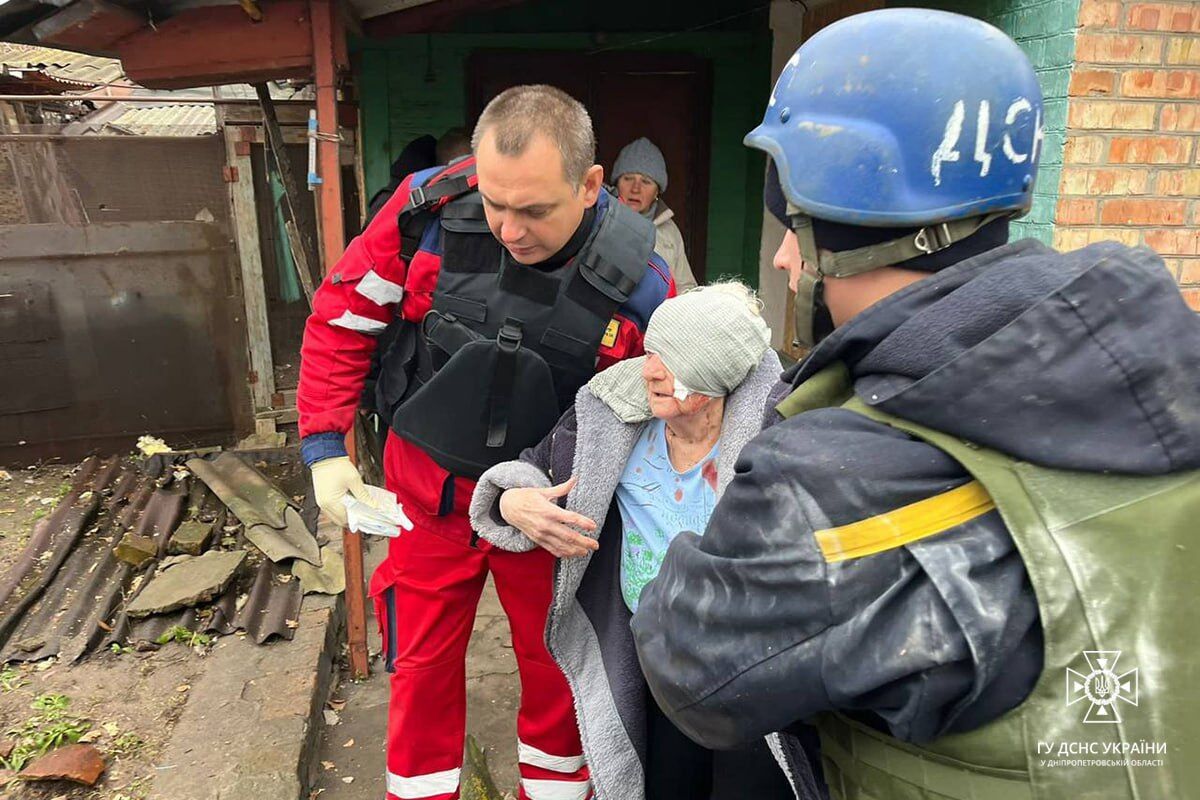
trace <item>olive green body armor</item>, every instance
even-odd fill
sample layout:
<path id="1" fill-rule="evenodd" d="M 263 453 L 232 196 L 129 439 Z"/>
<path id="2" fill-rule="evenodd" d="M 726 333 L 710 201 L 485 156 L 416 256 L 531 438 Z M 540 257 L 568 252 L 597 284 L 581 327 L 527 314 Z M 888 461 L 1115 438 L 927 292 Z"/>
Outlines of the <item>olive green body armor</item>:
<path id="1" fill-rule="evenodd" d="M 836 713 L 818 717 L 825 774 L 835 800 L 1165 800 L 1200 797 L 1200 647 L 1196 645 L 1200 598 L 1200 470 L 1147 478 L 1042 468 L 870 408 L 854 397 L 845 365 L 835 364 L 804 383 L 778 407 L 785 417 L 822 407 L 841 406 L 908 433 L 951 455 L 988 491 L 1019 551 L 1036 595 L 1045 642 L 1044 668 L 1030 695 L 1015 708 L 977 730 L 944 736 L 922 746 L 909 745 Z"/>

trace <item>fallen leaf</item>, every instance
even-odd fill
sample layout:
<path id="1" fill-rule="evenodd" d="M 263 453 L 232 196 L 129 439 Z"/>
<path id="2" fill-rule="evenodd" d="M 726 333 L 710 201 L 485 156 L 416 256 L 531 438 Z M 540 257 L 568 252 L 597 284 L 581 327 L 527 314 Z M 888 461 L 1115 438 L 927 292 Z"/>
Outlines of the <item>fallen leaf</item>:
<path id="1" fill-rule="evenodd" d="M 336 763 L 329 761 L 321 761 L 320 763 L 325 770 L 329 770 L 336 769 Z"/>
<path id="2" fill-rule="evenodd" d="M 101 726 L 108 735 L 115 736 L 119 733 L 120 727 L 114 722 L 109 721 L 102 724 Z"/>
<path id="3" fill-rule="evenodd" d="M 351 776 L 346 776 L 341 779 L 343 783 L 349 784 L 353 782 L 355 777 Z"/>
<path id="4" fill-rule="evenodd" d="M 78 742 L 81 743 L 90 743 L 98 740 L 102 736 L 102 731 L 98 729 L 92 729 L 79 737 Z"/>
<path id="5" fill-rule="evenodd" d="M 342 746 L 344 748 L 349 748 L 354 746 L 355 740 L 352 738 L 346 741 Z"/>

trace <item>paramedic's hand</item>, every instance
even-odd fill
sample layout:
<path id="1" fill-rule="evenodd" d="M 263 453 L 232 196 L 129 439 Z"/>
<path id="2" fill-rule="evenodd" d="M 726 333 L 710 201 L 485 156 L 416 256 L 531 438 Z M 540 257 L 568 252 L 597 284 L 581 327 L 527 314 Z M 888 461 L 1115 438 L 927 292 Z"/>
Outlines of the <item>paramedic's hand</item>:
<path id="1" fill-rule="evenodd" d="M 345 528 L 347 523 L 347 511 L 341 500 L 348 493 L 366 504 L 374 506 L 372 499 L 366 489 L 358 470 L 348 457 L 342 456 L 320 460 L 311 466 L 315 498 L 318 505 L 339 527 Z"/>
<path id="2" fill-rule="evenodd" d="M 561 508 L 554 502 L 557 498 L 565 496 L 575 487 L 576 478 L 572 477 L 567 482 L 547 488 L 518 488 L 505 490 L 500 499 L 500 512 L 505 521 L 522 532 L 531 540 L 554 555 L 561 558 L 583 556 L 598 549 L 598 542 L 594 539 L 579 534 L 568 525 L 593 533 L 597 529 L 595 522 L 577 513 Z"/>

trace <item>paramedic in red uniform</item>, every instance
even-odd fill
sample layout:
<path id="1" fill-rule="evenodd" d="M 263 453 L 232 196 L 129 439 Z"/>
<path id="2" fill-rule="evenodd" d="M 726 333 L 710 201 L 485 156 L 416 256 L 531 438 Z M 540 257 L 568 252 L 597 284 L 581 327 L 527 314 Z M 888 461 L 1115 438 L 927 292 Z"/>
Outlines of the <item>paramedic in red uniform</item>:
<path id="1" fill-rule="evenodd" d="M 392 673 L 387 746 L 387 800 L 452 800 L 458 798 L 465 729 L 465 657 L 478 601 L 489 571 L 510 622 L 522 689 L 517 723 L 521 800 L 585 800 L 591 793 L 569 688 L 543 643 L 555 558 L 543 549 L 516 554 L 495 549 L 473 533 L 466 513 L 476 478 L 492 464 L 511 459 L 547 434 L 589 376 L 615 362 L 642 354 L 645 323 L 658 304 L 675 293 L 668 269 L 653 252 L 654 228 L 605 192 L 590 117 L 580 102 L 549 86 L 519 86 L 497 95 L 482 113 L 472 139 L 473 156 L 409 176 L 331 271 L 318 291 L 304 337 L 298 400 L 303 457 L 312 470 L 317 503 L 336 523 L 345 524 L 344 495 L 366 496 L 345 448 L 377 337 L 391 326 L 379 377 L 378 402 L 391 423 L 384 456 L 387 488 L 395 493 L 416 527 L 389 541 L 389 555 L 371 579 L 370 592 L 383 633 L 386 667 Z"/>

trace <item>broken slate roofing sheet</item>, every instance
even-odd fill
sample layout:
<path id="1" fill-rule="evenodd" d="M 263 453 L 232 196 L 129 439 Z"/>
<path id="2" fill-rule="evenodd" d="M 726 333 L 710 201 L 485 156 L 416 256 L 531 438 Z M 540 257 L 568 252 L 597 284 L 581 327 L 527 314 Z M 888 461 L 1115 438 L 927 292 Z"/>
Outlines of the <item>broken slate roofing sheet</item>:
<path id="1" fill-rule="evenodd" d="M 111 542 L 121 532 L 114 523 L 113 509 L 134 496 L 151 498 L 136 491 L 144 479 L 115 459 L 104 462 L 91 458 L 82 465 L 71 489 L 46 521 L 50 530 L 48 547 L 35 562 L 35 567 L 5 601 L 0 622 L 0 660 L 32 660 L 58 654 L 65 646 L 74 656 L 91 646 L 102 635 L 98 623 L 120 599 L 120 590 L 127 575 L 109 553 Z"/>
<path id="2" fill-rule="evenodd" d="M 225 452 L 210 460 L 195 458 L 187 462 L 188 468 L 210 488 L 244 524 L 246 537 L 273 561 L 278 562 L 291 558 L 302 559 L 316 566 L 320 566 L 320 555 L 317 541 L 287 497 L 253 467 L 231 452 Z"/>
<path id="3" fill-rule="evenodd" d="M 133 618 L 140 618 L 160 613 L 169 613 L 184 608 L 194 607 L 219 597 L 229 585 L 247 554 L 244 550 L 225 551 L 213 550 L 199 556 L 181 556 L 183 560 L 158 571 L 145 584 L 137 596 L 128 603 L 125 610 L 127 615 Z"/>
<path id="4" fill-rule="evenodd" d="M 264 559 L 256 575 L 254 583 L 244 604 L 237 612 L 232 624 L 235 629 L 243 629 L 257 644 L 263 644 L 274 635 L 290 641 L 294 636 L 303 596 L 299 581 L 284 567 Z"/>
<path id="5" fill-rule="evenodd" d="M 123 460 L 91 458 L 81 464 L 70 489 L 47 518 L 40 521 L 19 561 L 0 577 L 0 661 L 34 660 L 56 655 L 71 662 L 110 642 L 156 638 L 174 625 L 214 624 L 220 612 L 211 619 L 191 608 L 138 620 L 129 618 L 122 606 L 132 588 L 140 593 L 156 570 L 157 559 L 140 570 L 114 557 L 113 548 L 127 531 L 147 536 L 157 544 L 157 557 L 165 555 L 170 537 L 183 518 L 195 519 L 203 506 L 206 519 L 221 511 L 215 523 L 219 539 L 224 518 L 223 504 L 198 481 L 187 477 L 158 487 L 153 479 Z M 291 639 L 295 631 L 286 622 L 297 620 L 301 598 L 300 581 L 291 577 L 287 566 L 277 566 L 264 559 L 258 575 L 243 574 L 240 587 L 231 584 L 219 601 L 231 617 L 218 626 L 229 630 L 243 628 L 260 643 L 276 635 Z M 241 608 L 237 608 L 238 590 L 252 589 Z M 286 521 L 290 506 L 272 520 Z M 276 489 L 271 502 L 287 501 Z"/>

